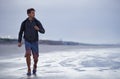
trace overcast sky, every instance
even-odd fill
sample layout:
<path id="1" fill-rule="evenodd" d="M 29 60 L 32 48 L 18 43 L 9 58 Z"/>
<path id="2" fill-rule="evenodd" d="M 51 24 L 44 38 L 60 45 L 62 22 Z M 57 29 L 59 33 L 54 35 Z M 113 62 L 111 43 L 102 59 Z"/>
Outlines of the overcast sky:
<path id="1" fill-rule="evenodd" d="M 120 45 L 120 0 L 0 0 L 0 36 L 10 36 L 16 38 L 18 37 L 18 32 L 22 21 L 26 19 L 27 18 L 26 11 L 27 9 L 32 7 L 36 9 L 36 18 L 41 21 L 43 25 L 46 30 L 46 34 L 42 35 L 40 33 L 40 39 L 44 39 L 61 40 L 74 41 L 86 43 L 99 43 L 97 44 L 106 43 L 119 43 Z"/>

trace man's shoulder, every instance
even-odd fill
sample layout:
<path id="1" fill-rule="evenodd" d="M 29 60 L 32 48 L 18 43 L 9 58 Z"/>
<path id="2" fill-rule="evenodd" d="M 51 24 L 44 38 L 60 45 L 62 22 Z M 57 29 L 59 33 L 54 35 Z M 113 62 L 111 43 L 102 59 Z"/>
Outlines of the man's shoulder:
<path id="1" fill-rule="evenodd" d="M 26 19 L 21 22 L 24 23 L 29 19 L 27 17 Z"/>
<path id="2" fill-rule="evenodd" d="M 41 22 L 39 20 L 35 18 L 36 23 L 37 22 Z"/>

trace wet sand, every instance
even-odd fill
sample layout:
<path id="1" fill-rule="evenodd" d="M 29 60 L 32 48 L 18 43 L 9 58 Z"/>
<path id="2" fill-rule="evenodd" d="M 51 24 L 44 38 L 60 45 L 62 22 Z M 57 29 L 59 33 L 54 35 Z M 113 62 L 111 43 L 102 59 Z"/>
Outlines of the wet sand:
<path id="1" fill-rule="evenodd" d="M 101 48 L 89 47 L 71 46 L 59 46 L 41 45 L 39 46 L 40 50 L 40 54 L 39 58 L 37 74 L 36 76 L 32 75 L 31 77 L 27 77 L 26 74 L 27 67 L 26 66 L 24 55 L 25 49 L 24 51 L 24 46 L 20 48 L 19 48 L 15 45 L 0 45 L 0 71 L 1 69 L 0 75 L 0 79 L 120 79 L 120 74 L 119 76 L 120 70 L 120 48 Z M 32 64 L 31 67 L 32 69 Z M 33 62 L 32 63 L 33 65 Z"/>

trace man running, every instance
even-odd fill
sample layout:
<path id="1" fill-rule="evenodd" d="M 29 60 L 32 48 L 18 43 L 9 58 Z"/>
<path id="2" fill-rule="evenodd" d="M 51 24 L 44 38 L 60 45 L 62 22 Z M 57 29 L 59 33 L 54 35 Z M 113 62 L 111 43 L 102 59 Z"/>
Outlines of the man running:
<path id="1" fill-rule="evenodd" d="M 38 40 L 39 40 L 38 33 L 39 32 L 44 34 L 45 32 L 45 31 L 41 23 L 40 24 L 40 20 L 39 22 L 35 17 L 35 9 L 31 8 L 27 10 L 27 12 L 28 18 L 22 22 L 18 37 L 18 47 L 21 47 L 22 46 L 22 42 L 20 41 L 22 41 L 23 33 L 24 33 L 25 46 L 26 52 L 25 54 L 27 66 L 28 68 L 27 75 L 30 76 L 31 74 L 31 51 L 33 56 L 34 61 L 33 70 L 33 72 L 32 70 L 33 74 L 36 74 L 37 68 L 37 64 L 39 55 L 39 51 Z"/>

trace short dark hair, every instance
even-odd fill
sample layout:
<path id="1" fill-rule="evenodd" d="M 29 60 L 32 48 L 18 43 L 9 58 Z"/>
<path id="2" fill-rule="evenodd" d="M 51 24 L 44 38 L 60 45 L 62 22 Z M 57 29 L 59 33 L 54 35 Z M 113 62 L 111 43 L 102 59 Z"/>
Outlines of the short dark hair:
<path id="1" fill-rule="evenodd" d="M 28 9 L 27 10 L 27 14 L 30 14 L 32 12 L 30 11 L 35 11 L 35 9 L 34 8 L 30 8 Z"/>

